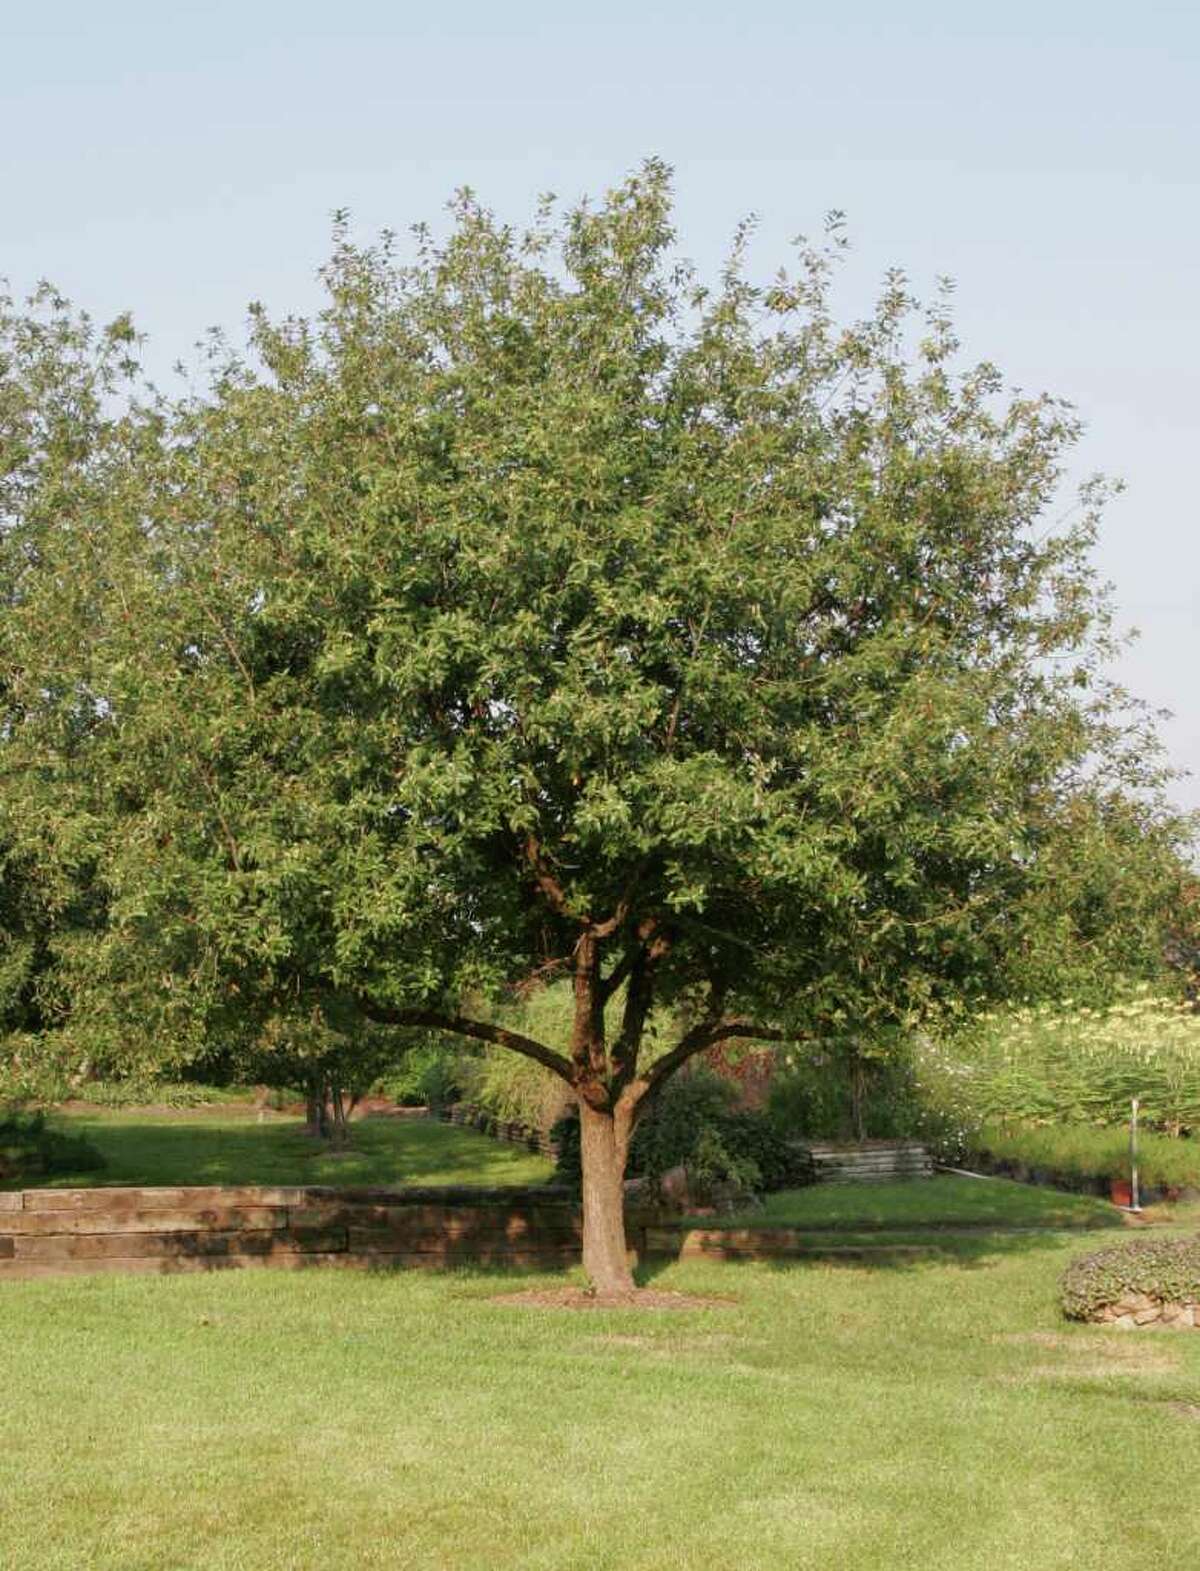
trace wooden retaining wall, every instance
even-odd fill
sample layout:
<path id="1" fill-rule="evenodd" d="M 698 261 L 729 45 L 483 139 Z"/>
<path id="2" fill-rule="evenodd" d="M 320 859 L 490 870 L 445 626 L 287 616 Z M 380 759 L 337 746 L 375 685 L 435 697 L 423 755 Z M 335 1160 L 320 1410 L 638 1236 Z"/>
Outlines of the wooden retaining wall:
<path id="1" fill-rule="evenodd" d="M 559 1270 L 580 1263 L 581 1226 L 578 1208 L 561 1189 L 360 1189 L 240 1187 L 60 1189 L 0 1193 L 0 1281 L 107 1271 L 162 1274 L 269 1266 L 293 1270 L 321 1267 L 432 1268 L 474 1265 Z M 819 1258 L 849 1260 L 911 1257 L 938 1251 L 936 1245 L 842 1242 L 835 1234 L 805 1229 L 703 1227 L 647 1210 L 630 1210 L 625 1221 L 631 1254 L 637 1258 L 748 1260 Z"/>
<path id="2" fill-rule="evenodd" d="M 444 1121 L 473 1129 L 496 1140 L 521 1146 L 531 1151 L 538 1152 L 557 1162 L 559 1154 L 559 1146 L 539 1129 L 521 1122 L 500 1120 L 483 1108 L 467 1103 L 455 1103 L 440 1109 L 437 1116 Z"/>
<path id="3" fill-rule="evenodd" d="M 882 1182 L 915 1177 L 932 1177 L 933 1164 L 928 1150 L 917 1141 L 872 1141 L 859 1144 L 840 1144 L 803 1141 L 801 1146 L 811 1159 L 817 1181 L 848 1182 Z"/>
<path id="4" fill-rule="evenodd" d="M 579 1262 L 582 1231 L 577 1208 L 565 1191 L 547 1186 L 503 1189 L 454 1188 L 344 1189 L 301 1187 L 236 1187 L 37 1189 L 0 1193 L 0 1280 L 111 1270 L 159 1273 L 266 1266 L 300 1269 L 319 1266 L 436 1267 L 463 1265 L 558 1268 Z"/>

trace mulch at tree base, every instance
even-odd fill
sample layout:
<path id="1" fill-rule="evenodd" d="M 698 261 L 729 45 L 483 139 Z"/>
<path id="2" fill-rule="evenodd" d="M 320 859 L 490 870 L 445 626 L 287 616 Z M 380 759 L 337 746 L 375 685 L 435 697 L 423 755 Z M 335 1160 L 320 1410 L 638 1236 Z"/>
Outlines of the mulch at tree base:
<path id="1" fill-rule="evenodd" d="M 545 1290 L 533 1290 L 492 1296 L 488 1301 L 501 1306 L 579 1310 L 637 1309 L 672 1310 L 692 1310 L 736 1307 L 737 1300 L 729 1297 L 700 1296 L 655 1289 L 636 1289 L 631 1293 L 594 1293 L 578 1287 Z"/>

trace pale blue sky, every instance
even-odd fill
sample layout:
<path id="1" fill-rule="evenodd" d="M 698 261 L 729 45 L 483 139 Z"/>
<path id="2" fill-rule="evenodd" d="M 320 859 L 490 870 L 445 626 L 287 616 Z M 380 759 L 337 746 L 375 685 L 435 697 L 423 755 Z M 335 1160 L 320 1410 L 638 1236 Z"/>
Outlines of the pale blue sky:
<path id="1" fill-rule="evenodd" d="M 1090 424 L 1078 468 L 1123 474 L 1129 489 L 1109 512 L 1100 560 L 1124 620 L 1143 632 L 1118 674 L 1144 697 L 1176 712 L 1163 731 L 1175 762 L 1197 773 L 1174 791 L 1179 802 L 1200 806 L 1200 555 L 1196 480 L 1200 386 L 1200 10 L 1159 0 L 1009 0 L 1001 7 L 927 0 L 886 3 L 609 4 L 584 11 L 533 1 L 415 8 L 382 0 L 61 1 L 51 8 L 0 0 L 0 269 L 19 290 L 46 275 L 100 316 L 131 306 L 152 340 L 151 365 L 165 369 L 211 323 L 237 326 L 251 297 L 280 310 L 310 308 L 332 208 L 350 206 L 363 230 L 435 218 L 452 187 L 468 182 L 508 218 L 523 219 L 538 191 L 596 192 L 653 152 L 676 165 L 682 246 L 703 268 L 715 265 L 738 218 L 751 209 L 762 216 L 757 255 L 773 267 L 796 231 L 816 232 L 827 208 L 847 209 L 855 245 L 845 298 L 857 307 L 887 264 L 904 264 L 921 287 L 942 271 L 958 279 L 958 319 L 968 353 L 997 360 L 1017 384 L 1073 398 Z"/>

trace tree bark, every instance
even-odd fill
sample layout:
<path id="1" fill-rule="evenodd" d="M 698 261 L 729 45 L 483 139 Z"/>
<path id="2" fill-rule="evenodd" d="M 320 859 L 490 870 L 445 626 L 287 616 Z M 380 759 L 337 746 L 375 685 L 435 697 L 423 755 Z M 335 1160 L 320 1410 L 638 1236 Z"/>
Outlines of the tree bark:
<path id="1" fill-rule="evenodd" d="M 583 1266 L 593 1291 L 604 1294 L 631 1293 L 634 1283 L 628 1257 L 624 1221 L 624 1177 L 632 1119 L 630 1108 L 619 1104 L 615 1113 L 596 1109 L 580 1098 L 579 1103 L 581 1148 L 583 1216 Z"/>

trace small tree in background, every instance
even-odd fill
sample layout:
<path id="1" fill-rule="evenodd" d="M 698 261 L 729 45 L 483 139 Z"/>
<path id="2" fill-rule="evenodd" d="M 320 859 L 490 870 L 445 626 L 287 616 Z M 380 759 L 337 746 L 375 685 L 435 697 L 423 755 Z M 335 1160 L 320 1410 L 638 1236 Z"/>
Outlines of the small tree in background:
<path id="1" fill-rule="evenodd" d="M 71 982 L 79 1026 L 111 1034 L 151 1011 L 158 1046 L 318 1003 L 325 1017 L 447 1031 L 519 1052 L 561 1078 L 581 1110 L 585 1269 L 598 1290 L 629 1290 L 621 1185 L 631 1134 L 648 1100 L 683 1064 L 717 1043 L 911 1027 L 933 1006 L 1003 990 L 1015 949 L 1054 925 L 1031 898 L 1055 860 L 1062 806 L 1087 758 L 1118 771 L 1126 810 L 1170 839 L 1145 730 L 1123 735 L 1097 668 L 1111 644 L 1088 558 L 1104 489 L 1088 487 L 1074 524 L 1055 534 L 1043 519 L 1078 427 L 1070 409 L 1049 398 L 1006 397 L 991 365 L 962 369 L 944 301 L 922 314 L 896 273 L 865 321 L 838 323 L 829 296 L 839 240 L 798 250 L 798 271 L 759 285 L 748 277 L 745 233 L 712 289 L 674 257 L 669 172 L 653 161 L 596 207 L 542 208 L 530 233 L 514 234 L 464 193 L 444 245 L 418 229 L 414 262 L 402 265 L 392 236 L 363 250 L 339 224 L 318 318 L 275 320 L 255 306 L 246 355 L 213 338 L 204 390 L 179 401 L 146 398 L 113 415 L 77 501 L 23 515 L 35 564 L 16 573 L 7 643 L 23 767 L 20 821 L 67 824 L 101 871 L 110 922 L 80 953 Z M 468 1013 L 463 1000 L 567 977 L 573 1022 L 565 1048 Z M 651 1021 L 681 1019 L 678 1035 L 646 1052 Z"/>

